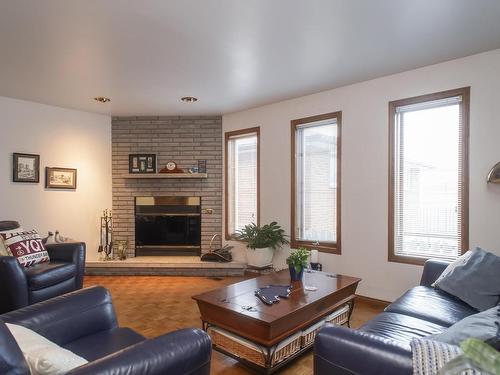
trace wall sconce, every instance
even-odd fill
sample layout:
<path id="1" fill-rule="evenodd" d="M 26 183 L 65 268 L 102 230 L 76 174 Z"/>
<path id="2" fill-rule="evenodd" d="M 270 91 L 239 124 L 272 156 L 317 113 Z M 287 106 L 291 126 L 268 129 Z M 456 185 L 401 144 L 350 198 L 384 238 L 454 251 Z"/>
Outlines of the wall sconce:
<path id="1" fill-rule="evenodd" d="M 487 182 L 489 183 L 493 183 L 500 184 L 500 162 L 497 162 L 492 168 L 488 174 L 487 178 Z"/>

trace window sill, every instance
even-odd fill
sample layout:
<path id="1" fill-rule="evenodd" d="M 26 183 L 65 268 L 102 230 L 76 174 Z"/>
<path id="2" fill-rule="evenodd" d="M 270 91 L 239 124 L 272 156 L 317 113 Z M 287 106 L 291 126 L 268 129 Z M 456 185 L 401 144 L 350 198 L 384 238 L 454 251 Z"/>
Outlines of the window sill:
<path id="1" fill-rule="evenodd" d="M 312 242 L 304 241 L 292 240 L 290 246 L 291 244 L 291 248 L 296 249 L 302 247 L 310 250 L 314 249 L 324 253 L 335 254 L 340 255 L 341 253 L 340 243 L 327 243 L 318 245 L 314 245 Z"/>
<path id="2" fill-rule="evenodd" d="M 456 259 L 449 258 L 445 258 L 437 256 L 421 257 L 416 257 L 399 255 L 389 254 L 388 261 L 391 262 L 407 264 L 423 266 L 427 260 L 432 259 L 438 259 L 443 261 L 452 262 Z"/>
<path id="3" fill-rule="evenodd" d="M 429 258 L 412 257 L 408 256 L 394 255 L 390 254 L 392 255 L 389 255 L 388 260 L 390 262 L 407 264 L 423 266 L 424 264 Z"/>

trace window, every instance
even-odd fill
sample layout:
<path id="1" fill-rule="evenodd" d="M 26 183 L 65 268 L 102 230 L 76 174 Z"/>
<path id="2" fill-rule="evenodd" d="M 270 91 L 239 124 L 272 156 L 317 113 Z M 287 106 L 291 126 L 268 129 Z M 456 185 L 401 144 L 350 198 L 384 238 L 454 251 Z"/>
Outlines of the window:
<path id="1" fill-rule="evenodd" d="M 292 213 L 291 222 L 291 244 L 293 248 L 301 247 L 315 248 L 321 251 L 340 254 L 340 158 L 341 112 L 336 112 L 291 121 L 292 165 L 292 198 L 291 209 Z"/>
<path id="2" fill-rule="evenodd" d="M 225 181 L 225 213 L 226 239 L 232 238 L 237 230 L 241 229 L 246 225 L 252 223 L 259 224 L 259 144 L 260 128 L 258 127 L 225 133 L 225 158 L 226 162 Z"/>
<path id="3" fill-rule="evenodd" d="M 468 249 L 468 134 L 469 88 L 463 88 L 424 96 L 396 101 L 389 103 L 390 165 L 389 206 L 389 260 L 415 264 L 421 264 L 430 257 L 454 259 Z"/>

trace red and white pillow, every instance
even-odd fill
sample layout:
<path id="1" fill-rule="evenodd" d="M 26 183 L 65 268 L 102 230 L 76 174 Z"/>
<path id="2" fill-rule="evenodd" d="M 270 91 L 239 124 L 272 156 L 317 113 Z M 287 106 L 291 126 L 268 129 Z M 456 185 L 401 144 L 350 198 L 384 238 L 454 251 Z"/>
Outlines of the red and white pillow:
<path id="1" fill-rule="evenodd" d="M 10 233 L 22 232 L 25 230 L 21 227 L 17 227 L 19 228 L 12 229 L 10 230 L 0 231 L 0 256 L 11 256 L 11 255 L 6 248 L 4 244 L 3 238 L 1 235 L 1 234 Z"/>
<path id="2" fill-rule="evenodd" d="M 0 233 L 2 239 L 8 254 L 16 257 L 20 264 L 26 267 L 32 266 L 32 265 L 49 261 L 49 255 L 43 244 L 41 239 L 36 230 L 32 230 L 30 231 L 12 231 Z"/>

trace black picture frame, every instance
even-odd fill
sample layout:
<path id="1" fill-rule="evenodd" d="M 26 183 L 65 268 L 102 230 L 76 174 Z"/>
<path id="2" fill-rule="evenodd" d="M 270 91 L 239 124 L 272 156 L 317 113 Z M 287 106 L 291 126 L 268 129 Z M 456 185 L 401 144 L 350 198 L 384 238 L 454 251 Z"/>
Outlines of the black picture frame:
<path id="1" fill-rule="evenodd" d="M 156 173 L 157 167 L 157 161 L 156 154 L 129 154 L 129 174 L 147 174 Z"/>
<path id="2" fill-rule="evenodd" d="M 13 182 L 35 183 L 39 183 L 40 175 L 40 155 L 35 154 L 17 153 L 13 153 L 13 175 L 12 173 Z"/>
<path id="3" fill-rule="evenodd" d="M 75 190 L 77 187 L 77 169 L 72 168 L 50 167 L 46 167 L 45 172 L 45 188 L 50 189 L 58 189 Z"/>

